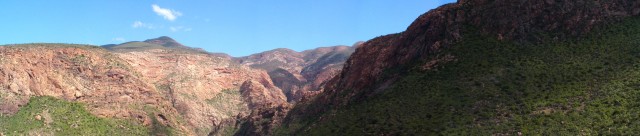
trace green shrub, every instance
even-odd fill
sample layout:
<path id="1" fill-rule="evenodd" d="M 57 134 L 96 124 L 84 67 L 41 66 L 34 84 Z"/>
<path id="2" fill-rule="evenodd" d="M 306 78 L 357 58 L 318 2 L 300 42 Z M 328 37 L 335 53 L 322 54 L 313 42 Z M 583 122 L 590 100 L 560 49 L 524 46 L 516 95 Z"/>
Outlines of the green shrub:
<path id="1" fill-rule="evenodd" d="M 125 120 L 110 119 L 97 117 L 86 111 L 83 104 L 72 102 L 68 102 L 48 96 L 41 96 L 37 97 L 32 97 L 27 105 L 23 106 L 15 115 L 9 116 L 0 116 L 0 131 L 6 135 L 47 135 L 51 134 L 58 135 L 144 135 L 148 134 L 148 129 L 141 125 L 134 122 L 130 122 Z"/>

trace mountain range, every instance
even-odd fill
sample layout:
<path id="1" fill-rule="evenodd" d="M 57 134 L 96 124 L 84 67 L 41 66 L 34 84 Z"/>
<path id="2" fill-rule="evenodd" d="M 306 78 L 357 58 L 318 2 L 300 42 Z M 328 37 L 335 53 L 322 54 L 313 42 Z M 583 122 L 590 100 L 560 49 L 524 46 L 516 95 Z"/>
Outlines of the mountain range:
<path id="1" fill-rule="evenodd" d="M 15 114 L 21 106 L 27 104 L 31 96 L 52 96 L 56 98 L 87 104 L 89 113 L 101 117 L 121 119 L 133 119 L 144 126 L 155 126 L 151 128 L 171 128 L 173 131 L 148 132 L 155 134 L 167 133 L 193 135 L 205 135 L 212 131 L 213 127 L 237 118 L 243 118 L 255 109 L 274 106 L 287 106 L 305 97 L 309 97 L 322 91 L 321 85 L 337 73 L 348 56 L 353 52 L 353 48 L 349 46 L 324 47 L 301 52 L 285 49 L 278 49 L 248 56 L 235 58 L 222 53 L 210 53 L 201 49 L 185 46 L 169 37 L 163 36 L 152 39 L 99 46 L 52 44 L 31 44 L 2 46 L 2 61 L 7 63 L 2 68 L 4 89 L 0 111 L 4 114 Z"/>
<path id="2" fill-rule="evenodd" d="M 200 49 L 185 46 L 166 36 L 153 39 L 100 46 L 64 44 L 28 44 L 0 46 L 0 120 L 0 135 L 85 135 L 106 134 L 129 135 L 633 135 L 640 131 L 639 111 L 640 57 L 640 1 L 620 0 L 601 1 L 591 0 L 570 1 L 566 0 L 460 0 L 432 10 L 420 16 L 403 32 L 381 36 L 349 46 L 323 47 L 299 52 L 282 48 L 242 57 L 234 57 L 221 53 L 210 53 Z"/>

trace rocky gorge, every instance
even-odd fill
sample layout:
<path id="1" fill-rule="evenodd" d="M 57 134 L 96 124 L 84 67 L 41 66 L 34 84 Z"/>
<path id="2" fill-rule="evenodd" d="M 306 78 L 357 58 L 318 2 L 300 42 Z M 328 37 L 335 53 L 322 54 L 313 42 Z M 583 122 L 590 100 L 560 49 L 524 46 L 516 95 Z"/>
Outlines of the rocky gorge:
<path id="1" fill-rule="evenodd" d="M 28 103 L 42 96 L 83 104 L 91 117 L 128 120 L 131 125 L 114 125 L 110 127 L 128 130 L 144 129 L 143 133 L 151 135 L 556 135 L 631 135 L 640 131 L 638 117 L 640 73 L 637 69 L 640 61 L 640 24 L 640 1 L 636 0 L 541 0 L 459 0 L 429 11 L 419 16 L 403 32 L 381 36 L 349 46 L 324 47 L 302 51 L 281 48 L 241 57 L 234 57 L 221 53 L 210 53 L 203 50 L 186 46 L 166 36 L 147 40 L 100 46 L 63 44 L 28 44 L 0 46 L 0 117 L 19 116 L 44 125 L 42 129 L 11 132 L 0 128 L 0 134 L 16 135 L 47 134 L 59 131 L 51 122 L 49 112 L 55 110 L 54 106 L 45 105 L 43 111 Z M 80 121 L 72 121 L 64 126 L 77 127 Z M 24 114 L 20 109 L 36 109 Z"/>

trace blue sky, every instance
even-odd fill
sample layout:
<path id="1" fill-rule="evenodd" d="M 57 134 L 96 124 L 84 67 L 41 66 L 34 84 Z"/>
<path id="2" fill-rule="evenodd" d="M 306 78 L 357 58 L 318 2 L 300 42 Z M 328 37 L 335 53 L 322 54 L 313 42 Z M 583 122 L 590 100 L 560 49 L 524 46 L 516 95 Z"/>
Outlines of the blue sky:
<path id="1" fill-rule="evenodd" d="M 72 43 L 100 45 L 130 41 L 140 41 L 161 36 L 169 36 L 188 46 L 202 48 L 211 52 L 223 52 L 235 56 L 243 56 L 277 48 L 288 48 L 300 51 L 324 46 L 343 45 L 351 45 L 358 41 L 365 41 L 378 36 L 403 31 L 415 18 L 429 10 L 446 3 L 456 2 L 453 0 L 204 0 L 200 1 L 174 0 L 131 0 L 127 1 L 99 0 L 82 1 L 78 0 L 2 0 L 0 4 L 0 45 L 5 44 L 45 42 L 52 43 Z"/>

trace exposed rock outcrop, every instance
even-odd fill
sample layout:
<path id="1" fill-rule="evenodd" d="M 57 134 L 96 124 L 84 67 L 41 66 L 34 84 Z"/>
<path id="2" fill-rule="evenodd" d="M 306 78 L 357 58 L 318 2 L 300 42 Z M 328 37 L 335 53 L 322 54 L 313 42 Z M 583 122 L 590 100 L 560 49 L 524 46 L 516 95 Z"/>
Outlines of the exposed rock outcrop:
<path id="1" fill-rule="evenodd" d="M 244 82 L 240 88 L 240 91 L 244 99 L 249 103 L 249 107 L 253 109 L 259 107 L 272 107 L 269 105 L 280 105 L 286 103 L 286 98 L 280 89 L 274 86 L 269 80 L 263 79 L 264 80 L 257 81 L 249 80 Z"/>
<path id="2" fill-rule="evenodd" d="M 286 116 L 291 107 L 289 104 L 284 104 L 280 105 L 272 105 L 265 107 L 257 108 L 252 111 L 248 116 L 244 117 L 239 116 L 238 120 L 240 120 L 239 124 L 235 125 L 240 128 L 234 135 L 242 136 L 249 135 L 269 135 L 273 133 L 273 129 L 279 126 L 283 120 Z"/>
<path id="3" fill-rule="evenodd" d="M 269 83 L 267 79 L 262 81 L 247 81 L 242 85 L 241 90 L 242 94 L 252 109 L 251 113 L 245 116 L 240 115 L 237 117 L 238 123 L 236 126 L 239 130 L 234 135 L 267 135 L 271 133 L 272 128 L 278 125 L 286 115 L 290 108 L 290 106 L 281 90 Z"/>
<path id="4" fill-rule="evenodd" d="M 236 130 L 233 135 L 267 135 L 271 133 L 273 128 L 279 125 L 284 117 L 285 117 L 291 106 L 290 104 L 286 102 L 286 98 L 280 89 L 274 86 L 268 79 L 258 81 L 250 80 L 244 82 L 241 87 L 240 90 L 244 100 L 248 103 L 251 110 L 250 114 L 241 113 L 237 115 L 235 119 L 227 119 L 220 123 L 220 125 L 215 127 L 209 135 L 219 135 L 228 134 L 232 130 Z"/>

